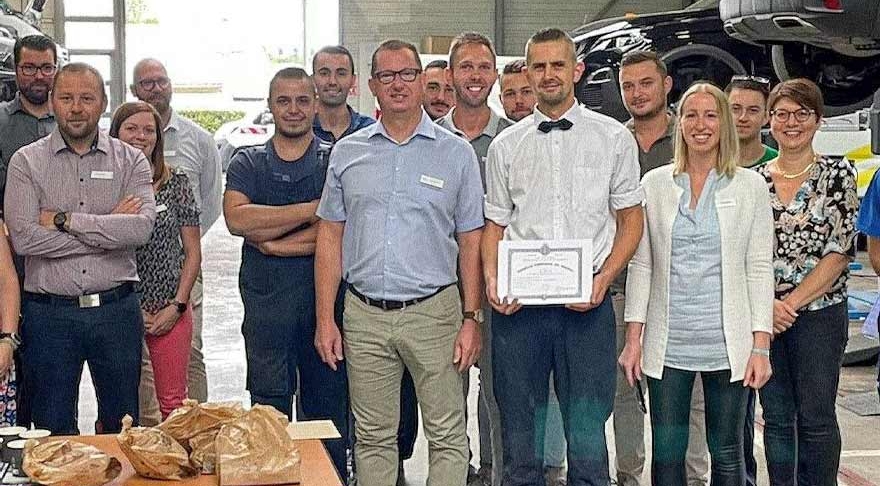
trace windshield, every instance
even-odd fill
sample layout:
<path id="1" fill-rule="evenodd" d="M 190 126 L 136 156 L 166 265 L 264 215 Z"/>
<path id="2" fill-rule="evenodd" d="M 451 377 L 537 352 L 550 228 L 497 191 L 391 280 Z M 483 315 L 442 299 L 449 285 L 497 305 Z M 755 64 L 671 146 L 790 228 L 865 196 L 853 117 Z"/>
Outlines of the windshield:
<path id="1" fill-rule="evenodd" d="M 692 10 L 699 10 L 711 8 L 719 6 L 720 0 L 697 0 L 696 2 L 689 6 L 684 9 L 685 11 Z"/>

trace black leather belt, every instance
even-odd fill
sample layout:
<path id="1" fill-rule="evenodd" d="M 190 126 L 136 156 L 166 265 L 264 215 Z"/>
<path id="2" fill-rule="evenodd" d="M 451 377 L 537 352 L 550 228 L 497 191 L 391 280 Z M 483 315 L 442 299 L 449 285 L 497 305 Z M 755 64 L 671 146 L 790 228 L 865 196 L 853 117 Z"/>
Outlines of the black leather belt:
<path id="1" fill-rule="evenodd" d="M 133 282 L 127 282 L 112 289 L 106 291 L 74 297 L 43 293 L 24 292 L 24 297 L 29 300 L 41 303 L 59 306 L 70 306 L 82 308 L 92 308 L 118 301 L 134 292 L 134 286 Z"/>
<path id="2" fill-rule="evenodd" d="M 368 305 L 380 308 L 386 311 L 391 310 L 399 310 L 411 306 L 429 299 L 435 296 L 454 284 L 449 284 L 439 288 L 436 292 L 424 297 L 404 301 L 382 300 L 373 299 L 356 290 L 352 285 L 348 287 L 349 291 L 356 297 L 363 302 Z"/>

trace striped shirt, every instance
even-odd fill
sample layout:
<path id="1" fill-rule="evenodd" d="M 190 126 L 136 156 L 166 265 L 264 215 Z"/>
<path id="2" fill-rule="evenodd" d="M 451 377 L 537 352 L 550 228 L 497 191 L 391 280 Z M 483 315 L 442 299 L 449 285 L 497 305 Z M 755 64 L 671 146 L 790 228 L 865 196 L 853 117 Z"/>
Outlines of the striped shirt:
<path id="1" fill-rule="evenodd" d="M 6 220 L 15 252 L 25 257 L 25 276 L 24 289 L 31 292 L 75 296 L 107 290 L 129 281 L 138 281 L 134 248 L 148 243 L 156 216 L 156 207 L 151 184 L 152 173 L 150 165 L 142 152 L 100 131 L 89 152 L 81 156 L 71 150 L 56 127 L 50 135 L 17 151 L 10 160 L 6 190 Z M 47 228 L 39 224 L 41 210 L 70 213 L 69 233 Z M 133 195 L 144 201 L 138 215 L 110 214 L 120 200 L 129 195 Z"/>

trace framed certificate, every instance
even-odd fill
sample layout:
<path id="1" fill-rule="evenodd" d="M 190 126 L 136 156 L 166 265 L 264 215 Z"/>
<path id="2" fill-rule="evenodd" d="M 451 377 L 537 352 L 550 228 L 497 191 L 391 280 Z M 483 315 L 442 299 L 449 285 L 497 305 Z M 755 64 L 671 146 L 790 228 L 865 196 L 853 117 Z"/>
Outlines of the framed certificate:
<path id="1" fill-rule="evenodd" d="M 499 241 L 497 291 L 500 300 L 507 296 L 508 301 L 516 299 L 523 305 L 545 305 L 589 302 L 591 296 L 593 275 L 592 268 L 592 240 L 541 240 Z"/>

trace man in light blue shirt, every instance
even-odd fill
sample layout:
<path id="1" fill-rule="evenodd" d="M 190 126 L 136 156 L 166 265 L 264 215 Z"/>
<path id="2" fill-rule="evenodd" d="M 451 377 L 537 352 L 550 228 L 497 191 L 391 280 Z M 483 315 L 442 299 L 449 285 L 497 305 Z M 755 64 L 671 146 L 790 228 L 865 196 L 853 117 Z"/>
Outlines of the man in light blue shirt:
<path id="1" fill-rule="evenodd" d="M 317 214 L 320 219 L 315 262 L 317 328 L 315 344 L 324 362 L 334 369 L 345 353 L 357 438 L 355 452 L 360 486 L 394 486 L 397 474 L 396 430 L 399 416 L 400 380 L 405 367 L 413 376 L 429 443 L 429 485 L 456 485 L 465 483 L 468 461 L 461 373 L 467 372 L 480 353 L 480 285 L 479 242 L 483 224 L 481 179 L 475 153 L 467 142 L 434 124 L 420 106 L 424 80 L 417 50 L 409 43 L 393 40 L 382 43 L 373 54 L 370 89 L 377 98 L 383 114 L 380 122 L 346 137 L 336 144 L 328 166 L 326 182 Z M 334 320 L 333 302 L 342 277 L 350 284 L 344 303 L 344 341 Z M 456 262 L 460 267 L 462 299 L 456 286 Z"/>

